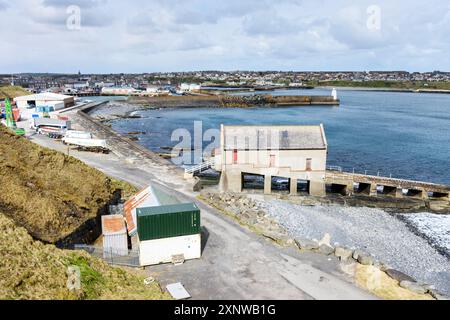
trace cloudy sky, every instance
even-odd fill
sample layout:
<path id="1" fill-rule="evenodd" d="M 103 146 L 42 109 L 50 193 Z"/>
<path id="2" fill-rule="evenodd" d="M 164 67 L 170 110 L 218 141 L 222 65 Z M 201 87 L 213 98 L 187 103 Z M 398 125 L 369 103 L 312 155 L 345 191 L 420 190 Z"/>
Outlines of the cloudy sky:
<path id="1" fill-rule="evenodd" d="M 35 0 L 0 0 L 0 29 L 3 46 L 0 51 L 0 73 L 37 72 L 73 72 L 96 73 L 216 70 L 369 70 L 450 71 L 450 2 L 446 0 L 275 0 Z"/>

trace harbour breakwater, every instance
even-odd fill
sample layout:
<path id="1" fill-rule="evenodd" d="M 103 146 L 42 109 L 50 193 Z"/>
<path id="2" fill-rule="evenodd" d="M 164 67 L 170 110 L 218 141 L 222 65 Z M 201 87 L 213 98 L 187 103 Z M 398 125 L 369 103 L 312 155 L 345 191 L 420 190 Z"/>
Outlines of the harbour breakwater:
<path id="1" fill-rule="evenodd" d="M 143 97 L 130 97 L 127 102 L 134 104 L 158 108 L 198 108 L 205 107 L 214 108 L 243 107 L 241 108 L 262 106 L 273 107 L 300 106 L 328 105 L 331 106 L 337 106 L 341 103 L 337 98 L 336 100 L 331 96 L 283 96 L 261 95 L 238 96 L 228 95 L 188 95 L 186 96 Z"/>

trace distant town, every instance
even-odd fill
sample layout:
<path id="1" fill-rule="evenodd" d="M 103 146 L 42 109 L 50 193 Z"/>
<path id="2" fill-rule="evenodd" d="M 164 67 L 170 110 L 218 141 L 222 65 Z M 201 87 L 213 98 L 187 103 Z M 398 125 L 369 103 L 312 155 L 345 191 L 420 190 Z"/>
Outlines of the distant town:
<path id="1" fill-rule="evenodd" d="M 73 74 L 6 74 L 0 75 L 0 85 L 11 85 L 20 86 L 36 93 L 48 91 L 58 93 L 73 95 L 98 95 L 102 94 L 107 95 L 121 94 L 126 95 L 147 93 L 148 94 L 158 94 L 193 91 L 197 91 L 204 87 L 247 87 L 251 88 L 258 87 L 305 87 L 334 85 L 338 86 L 377 87 L 385 87 L 411 89 L 447 89 L 450 82 L 450 72 L 435 71 L 422 73 L 418 72 L 394 71 L 329 72 L 291 72 L 269 71 L 262 72 L 246 71 L 234 71 L 230 72 L 218 71 L 198 71 L 194 72 L 179 72 L 128 74 L 84 74 L 80 72 Z"/>

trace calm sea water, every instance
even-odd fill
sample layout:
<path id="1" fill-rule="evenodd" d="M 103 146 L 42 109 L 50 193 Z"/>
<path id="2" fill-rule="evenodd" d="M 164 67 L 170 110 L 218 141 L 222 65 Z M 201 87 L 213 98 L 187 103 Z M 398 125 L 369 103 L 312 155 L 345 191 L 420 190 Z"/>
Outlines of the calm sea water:
<path id="1" fill-rule="evenodd" d="M 338 92 L 341 102 L 341 107 L 300 107 L 278 108 L 222 109 L 199 108 L 195 109 L 178 109 L 148 110 L 139 112 L 141 119 L 124 119 L 113 122 L 113 129 L 123 133 L 134 131 L 146 131 L 146 135 L 140 136 L 140 143 L 152 150 L 159 151 L 161 146 L 175 146 L 178 142 L 171 141 L 172 131 L 178 128 L 185 128 L 192 132 L 195 121 L 202 121 L 204 130 L 212 128 L 220 129 L 220 124 L 248 124 L 252 125 L 299 124 L 324 124 L 329 146 L 328 164 L 340 166 L 347 170 L 372 174 L 377 174 L 439 183 L 450 184 L 450 95 L 440 94 L 427 94 L 342 90 Z M 315 89 L 313 90 L 281 90 L 271 94 L 285 95 L 304 94 L 330 95 L 331 90 Z"/>

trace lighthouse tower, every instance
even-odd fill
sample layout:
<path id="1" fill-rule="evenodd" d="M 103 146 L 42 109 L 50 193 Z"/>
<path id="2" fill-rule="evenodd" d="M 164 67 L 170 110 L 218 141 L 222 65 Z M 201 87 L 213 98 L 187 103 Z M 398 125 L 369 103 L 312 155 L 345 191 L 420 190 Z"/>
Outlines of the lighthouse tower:
<path id="1" fill-rule="evenodd" d="M 337 101 L 338 99 L 336 87 L 335 89 L 334 87 L 331 94 L 333 98 L 333 100 Z"/>

